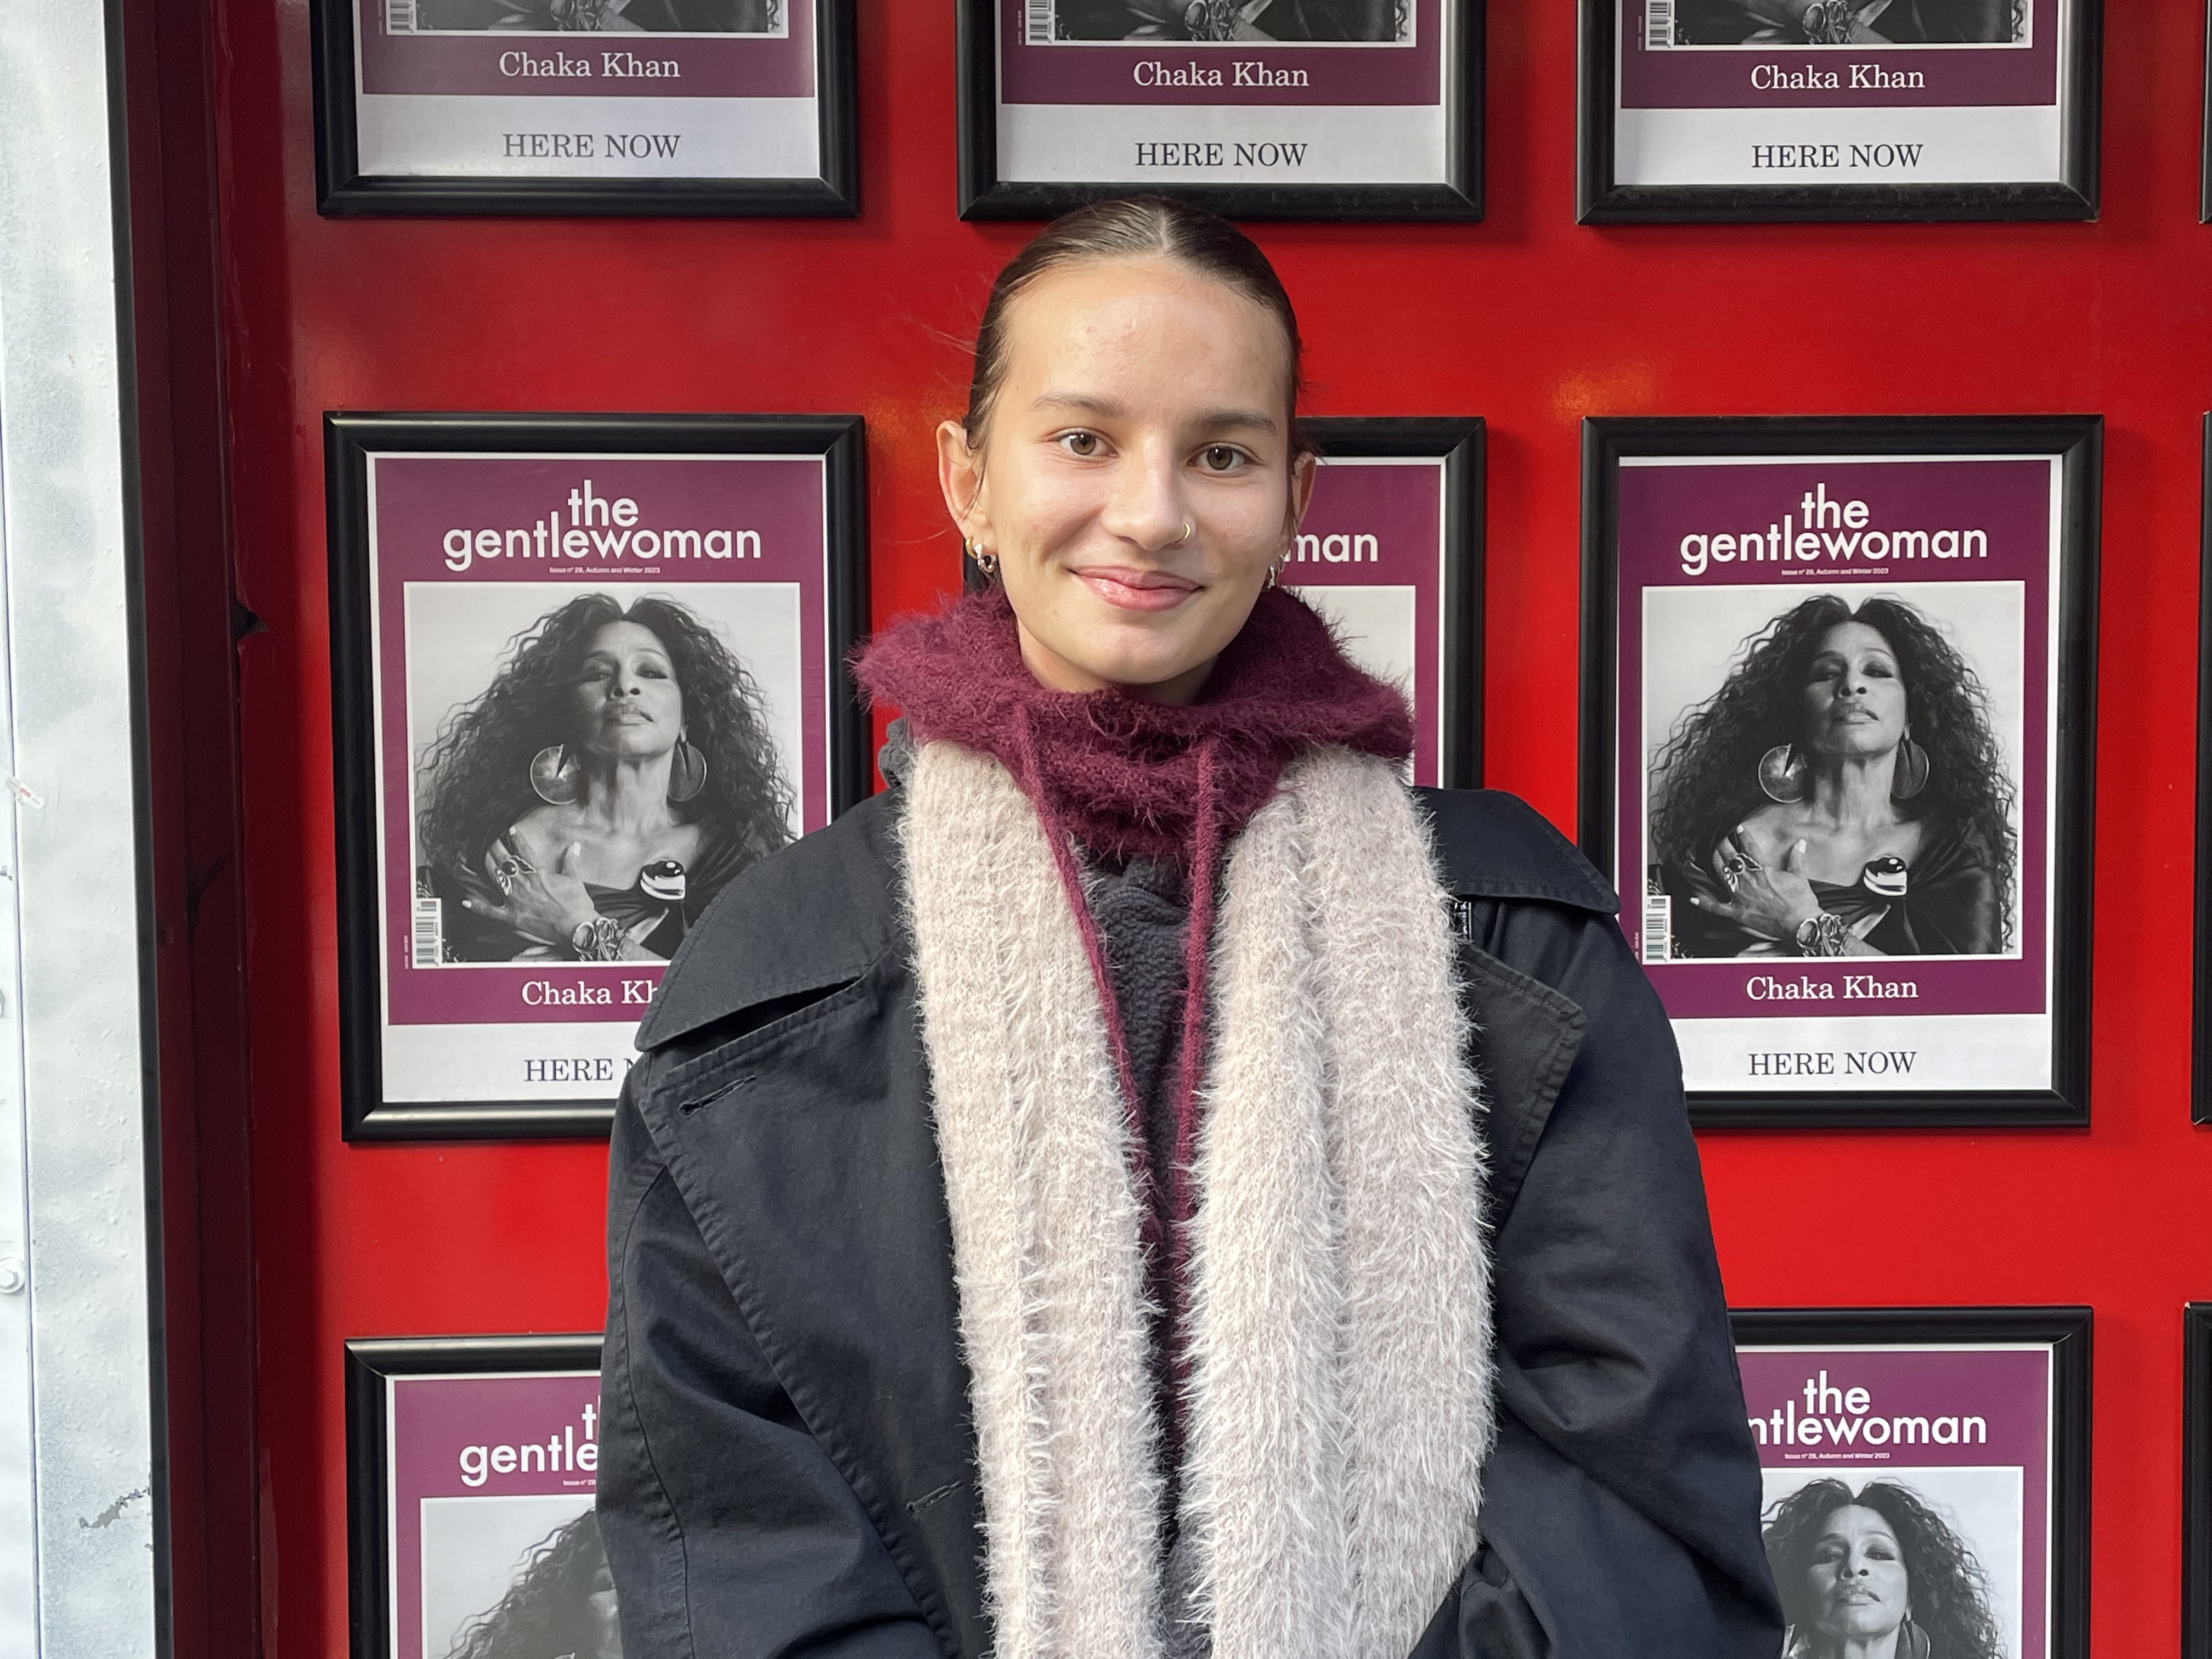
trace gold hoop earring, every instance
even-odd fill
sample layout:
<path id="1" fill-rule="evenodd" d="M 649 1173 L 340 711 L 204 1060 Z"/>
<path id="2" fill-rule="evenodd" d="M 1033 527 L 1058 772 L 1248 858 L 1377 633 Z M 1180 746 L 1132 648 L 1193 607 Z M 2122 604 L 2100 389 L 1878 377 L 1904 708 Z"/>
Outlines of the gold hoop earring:
<path id="1" fill-rule="evenodd" d="M 1000 558 L 998 555 L 975 547 L 963 541 L 963 551 L 986 577 L 996 577 L 1000 569 Z"/>

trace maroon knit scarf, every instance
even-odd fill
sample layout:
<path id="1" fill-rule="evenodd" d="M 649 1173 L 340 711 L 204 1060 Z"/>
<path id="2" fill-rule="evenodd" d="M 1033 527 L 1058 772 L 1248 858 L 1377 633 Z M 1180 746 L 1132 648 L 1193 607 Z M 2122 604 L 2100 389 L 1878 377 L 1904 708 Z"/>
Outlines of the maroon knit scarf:
<path id="1" fill-rule="evenodd" d="M 1413 751 L 1413 717 L 1402 694 L 1351 664 L 1318 615 L 1286 590 L 1263 592 L 1245 626 L 1218 659 L 1198 702 L 1166 707 L 1115 689 L 1068 694 L 1039 685 L 1022 659 L 1013 611 L 996 586 L 886 629 L 854 656 L 854 673 L 872 702 L 902 711 L 917 744 L 944 740 L 999 760 L 1037 809 L 1087 951 L 1121 1082 L 1141 1191 L 1149 1258 L 1165 1266 L 1172 1304 L 1182 1301 L 1182 1226 L 1190 1219 L 1187 1175 L 1194 1159 L 1209 959 L 1221 849 L 1273 796 L 1285 765 L 1310 747 L 1340 744 L 1400 763 Z M 1136 859 L 1170 860 L 1188 872 L 1191 888 L 1181 1054 L 1173 1100 L 1176 1160 L 1164 1177 L 1177 1227 L 1161 1238 L 1142 1115 L 1099 932 L 1084 896 L 1078 846 L 1094 859 L 1119 865 Z"/>

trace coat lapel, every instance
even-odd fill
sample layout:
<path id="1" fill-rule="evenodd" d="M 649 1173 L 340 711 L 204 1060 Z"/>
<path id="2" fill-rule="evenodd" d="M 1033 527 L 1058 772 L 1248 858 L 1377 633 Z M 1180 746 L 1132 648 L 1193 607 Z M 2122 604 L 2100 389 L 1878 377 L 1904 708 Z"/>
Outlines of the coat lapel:
<path id="1" fill-rule="evenodd" d="M 645 1036 L 658 1049 L 641 1079 L 640 1108 L 720 1269 L 797 1413 L 860 1498 L 948 1653 L 976 1659 L 990 1647 L 976 1563 L 980 1513 L 943 1182 L 927 1106 L 927 1082 L 890 863 L 878 855 L 795 878 L 844 883 L 842 901 L 873 927 L 796 929 L 781 921 L 799 909 L 756 884 L 738 896 L 763 916 L 729 917 L 694 940 L 784 935 L 784 947 L 685 974 L 686 1001 L 659 1010 Z M 765 1007 L 777 1016 L 747 1030 L 748 1014 Z"/>

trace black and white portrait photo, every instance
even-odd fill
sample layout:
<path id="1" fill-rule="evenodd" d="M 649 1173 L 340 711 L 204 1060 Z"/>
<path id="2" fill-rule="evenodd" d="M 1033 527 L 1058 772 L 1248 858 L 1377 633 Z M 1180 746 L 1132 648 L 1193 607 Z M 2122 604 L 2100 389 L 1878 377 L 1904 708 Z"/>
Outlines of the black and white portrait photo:
<path id="1" fill-rule="evenodd" d="M 1411 38 L 1413 0 L 1053 0 L 1053 32 L 1057 40 L 1188 43 L 1394 43 Z"/>
<path id="2" fill-rule="evenodd" d="M 577 1496 L 434 1498 L 424 1500 L 422 1532 L 424 1651 L 427 1659 L 622 1659 L 616 1596 L 590 1493 Z"/>
<path id="3" fill-rule="evenodd" d="M 1894 1470 L 1767 1471 L 1762 1530 L 1787 1626 L 1782 1659 L 2021 1659 L 2022 1503 L 2017 1469 L 1941 1468 Z"/>
<path id="4" fill-rule="evenodd" d="M 1760 46 L 2008 44 L 2027 40 L 2033 0 L 1674 0 L 1674 44 L 1685 46 L 1742 45 Z"/>
<path id="5" fill-rule="evenodd" d="M 1646 890 L 1666 898 L 1670 932 L 1662 951 L 1646 941 L 1647 960 L 1814 955 L 1893 957 L 2005 956 L 2020 950 L 2025 597 L 2021 583 L 1989 580 L 1808 591 L 1804 585 L 1651 588 L 1644 593 Z"/>
<path id="6" fill-rule="evenodd" d="M 614 34 L 642 33 L 721 35 L 781 33 L 786 27 L 783 14 L 787 0 L 411 0 L 414 33 L 595 33 Z"/>
<path id="7" fill-rule="evenodd" d="M 415 794 L 416 966 L 561 960 L 665 962 L 705 907 L 737 872 L 798 835 L 793 764 L 799 751 L 799 627 L 797 589 L 784 584 L 684 584 L 653 590 L 578 591 L 572 584 L 410 584 L 406 596 L 407 685 Z"/>

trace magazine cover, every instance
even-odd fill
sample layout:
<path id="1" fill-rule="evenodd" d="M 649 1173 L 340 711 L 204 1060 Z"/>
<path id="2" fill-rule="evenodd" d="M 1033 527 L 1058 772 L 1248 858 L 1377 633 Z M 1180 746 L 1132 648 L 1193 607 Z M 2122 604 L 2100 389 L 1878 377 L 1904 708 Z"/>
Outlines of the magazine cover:
<path id="1" fill-rule="evenodd" d="M 829 817 L 850 796 L 857 718 L 843 685 L 857 541 L 831 530 L 831 460 L 822 453 L 650 453 L 611 448 L 596 453 L 361 453 L 360 536 L 341 535 L 335 592 L 351 648 L 341 653 L 340 763 L 371 821 L 342 850 L 360 911 L 374 915 L 373 936 L 344 941 L 362 1027 L 351 1038 L 374 1046 L 375 1107 L 579 1102 L 611 1105 L 665 965 L 730 880 Z"/>
<path id="2" fill-rule="evenodd" d="M 367 1648 L 356 1659 L 501 1659 L 521 1653 L 562 1659 L 621 1659 L 616 1598 L 593 1510 L 598 1452 L 599 1376 L 596 1369 L 533 1369 L 563 1345 L 548 1338 L 349 1344 L 356 1480 L 374 1480 L 375 1491 L 356 1493 L 356 1591 L 377 1601 Z M 582 1355 L 596 1342 L 577 1337 L 565 1345 Z"/>
<path id="3" fill-rule="evenodd" d="M 1313 496 L 1281 580 L 1332 623 L 1352 659 L 1373 675 L 1404 687 L 1416 711 L 1417 728 L 1411 780 L 1417 784 L 1471 787 L 1479 781 L 1480 659 L 1479 610 L 1472 623 L 1464 610 L 1481 582 L 1479 532 L 1455 521 L 1479 517 L 1479 501 L 1455 513 L 1455 493 L 1480 487 L 1455 472 L 1476 465 L 1460 447 L 1479 440 L 1480 423 L 1437 422 L 1424 447 L 1444 453 L 1376 453 L 1392 440 L 1377 435 L 1348 453 L 1346 441 L 1330 443 L 1325 422 L 1317 423 L 1328 456 L 1317 469 Z M 1409 433 L 1425 422 L 1391 423 Z"/>
<path id="4" fill-rule="evenodd" d="M 1944 1654 L 1997 1659 L 2069 1659 L 2078 1651 L 2078 1498 L 2086 1489 L 2086 1310 L 1905 1310 L 1837 1314 L 1829 1340 L 1810 1328 L 1823 1313 L 1737 1314 L 1738 1356 L 1752 1434 L 1761 1461 L 1763 1533 L 1787 1626 L 1786 1656 L 1882 1651 L 1924 1659 Z M 2020 1340 L 1985 1340 L 1972 1327 L 2020 1325 Z"/>
<path id="5" fill-rule="evenodd" d="M 1697 1097 L 2043 1103 L 2074 1098 L 2083 1003 L 2074 937 L 2087 904 L 2085 720 L 2090 656 L 2079 441 L 2029 453 L 1935 444 L 1877 449 L 1880 422 L 1861 424 L 1850 448 L 1794 450 L 1790 422 L 1706 423 L 1757 447 L 1625 435 L 1598 461 L 1605 501 L 1589 596 L 1601 693 L 1586 701 L 1589 801 L 1584 834 L 1626 900 L 1623 925 L 1674 1024 L 1687 1091 Z"/>

